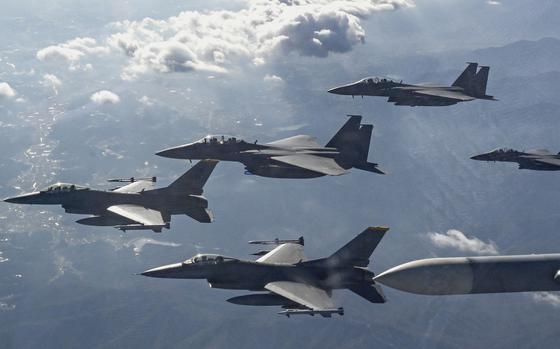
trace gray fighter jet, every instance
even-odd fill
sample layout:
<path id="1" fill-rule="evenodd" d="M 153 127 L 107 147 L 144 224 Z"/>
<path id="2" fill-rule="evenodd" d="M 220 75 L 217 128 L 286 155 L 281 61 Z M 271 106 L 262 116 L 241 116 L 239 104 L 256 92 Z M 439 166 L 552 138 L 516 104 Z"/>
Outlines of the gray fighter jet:
<path id="1" fill-rule="evenodd" d="M 380 174 L 384 174 L 375 163 L 367 162 L 373 125 L 361 124 L 361 115 L 351 115 L 349 119 L 329 142 L 324 146 L 319 145 L 315 138 L 307 135 L 300 135 L 263 144 L 249 143 L 234 137 L 218 136 L 207 136 L 196 142 L 174 147 L 160 151 L 156 155 L 170 158 L 185 159 L 215 159 L 223 161 L 234 161 L 244 163 L 247 174 L 253 174 L 266 177 L 283 178 L 310 178 L 331 175 L 335 176 L 345 174 L 352 167 Z"/>
<path id="2" fill-rule="evenodd" d="M 560 154 L 553 154 L 545 149 L 540 149 L 525 151 L 519 151 L 507 148 L 501 148 L 503 149 L 498 149 L 482 154 L 471 157 L 474 160 L 487 161 L 514 162 L 518 163 L 520 169 L 527 169 L 543 171 L 556 171 L 560 170 Z"/>
<path id="3" fill-rule="evenodd" d="M 97 190 L 74 184 L 57 183 L 42 190 L 5 199 L 7 203 L 29 204 L 61 205 L 66 213 L 83 214 L 89 214 L 94 216 L 78 220 L 77 223 L 94 226 L 112 226 L 123 231 L 130 230 L 152 230 L 156 232 L 161 232 L 163 228 L 170 228 L 171 215 L 185 214 L 200 222 L 209 223 L 213 220 L 212 212 L 208 208 L 208 202 L 203 196 L 203 187 L 218 162 L 214 160 L 205 160 L 199 162 L 167 187 L 156 189 L 151 189 L 156 179 L 115 179 L 108 181 L 115 182 L 131 182 L 126 185 L 109 191 Z"/>
<path id="4" fill-rule="evenodd" d="M 374 273 L 367 269 L 370 256 L 388 229 L 387 227 L 369 227 L 328 258 L 307 260 L 303 253 L 303 238 L 289 241 L 281 240 L 276 248 L 267 252 L 254 262 L 212 254 L 199 254 L 183 262 L 163 266 L 144 271 L 142 275 L 160 278 L 195 279 L 207 279 L 211 288 L 258 291 L 265 291 L 260 293 L 238 296 L 227 300 L 233 304 L 260 306 L 280 306 L 284 309 L 279 313 L 287 316 L 304 314 L 313 315 L 318 314 L 328 318 L 333 314 L 344 314 L 343 308 L 334 306 L 331 297 L 332 289 L 348 289 L 373 303 L 384 303 L 385 299 L 381 289 L 373 281 Z M 272 244 L 278 241 L 251 241 L 255 243 Z"/>
<path id="5" fill-rule="evenodd" d="M 412 85 L 386 78 L 375 77 L 365 78 L 354 83 L 341 86 L 328 90 L 328 92 L 341 95 L 362 96 L 380 96 L 389 97 L 387 102 L 392 102 L 396 105 L 413 106 L 446 106 L 477 99 L 492 100 L 496 100 L 494 97 L 486 94 L 486 89 L 489 71 L 489 67 L 485 66 L 481 66 L 477 73 L 477 63 L 468 63 L 467 67 L 451 86 Z"/>

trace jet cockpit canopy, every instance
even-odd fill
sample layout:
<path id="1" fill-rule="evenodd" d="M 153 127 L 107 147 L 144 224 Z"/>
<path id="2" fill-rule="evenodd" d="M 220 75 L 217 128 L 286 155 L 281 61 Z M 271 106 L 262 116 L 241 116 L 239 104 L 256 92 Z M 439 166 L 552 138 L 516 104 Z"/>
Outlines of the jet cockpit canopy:
<path id="1" fill-rule="evenodd" d="M 217 264 L 227 262 L 236 261 L 237 259 L 220 255 L 214 254 L 197 254 L 191 258 L 184 261 L 183 264 Z"/>
<path id="2" fill-rule="evenodd" d="M 398 83 L 394 80 L 389 78 L 381 77 L 370 77 L 360 80 L 361 83 L 370 84 L 375 84 L 394 83 Z"/>
<path id="3" fill-rule="evenodd" d="M 60 182 L 49 186 L 41 190 L 41 192 L 49 193 L 70 192 L 81 190 L 90 190 L 87 187 L 68 183 L 60 183 Z"/>
<path id="4" fill-rule="evenodd" d="M 235 144 L 243 142 L 243 141 L 239 139 L 234 136 L 222 135 L 208 135 L 196 142 L 196 143 L 211 144 Z"/>

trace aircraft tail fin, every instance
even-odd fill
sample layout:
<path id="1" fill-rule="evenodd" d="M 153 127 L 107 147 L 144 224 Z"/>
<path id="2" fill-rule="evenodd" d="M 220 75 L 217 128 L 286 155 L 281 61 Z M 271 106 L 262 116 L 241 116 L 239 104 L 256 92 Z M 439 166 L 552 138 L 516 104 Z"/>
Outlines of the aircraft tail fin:
<path id="1" fill-rule="evenodd" d="M 367 162 L 372 135 L 373 125 L 369 124 L 361 124 L 361 115 L 350 115 L 350 119 L 345 123 L 327 144 L 326 147 L 338 148 L 340 155 L 336 160 L 343 168 L 347 169 L 353 167 L 375 173 L 383 174 L 385 173 L 377 168 L 377 164 Z"/>
<path id="2" fill-rule="evenodd" d="M 166 188 L 177 191 L 194 195 L 201 195 L 203 192 L 203 188 L 208 179 L 219 161 L 215 160 L 201 160 Z"/>
<path id="3" fill-rule="evenodd" d="M 468 65 L 458 78 L 453 82 L 452 86 L 456 87 L 460 87 L 464 89 L 467 94 L 471 94 L 474 90 L 476 73 L 478 64 L 476 63 L 468 62 Z"/>
<path id="4" fill-rule="evenodd" d="M 378 227 L 369 227 L 329 257 L 326 260 L 327 264 L 331 266 L 348 266 L 367 267 L 369 263 L 369 258 L 385 234 L 389 229 L 388 227 L 380 226 Z"/>
<path id="5" fill-rule="evenodd" d="M 493 99 L 493 96 L 490 96 L 486 94 L 487 83 L 489 74 L 489 71 L 490 67 L 486 66 L 481 66 L 479 70 L 476 74 L 474 84 L 474 96 L 489 99 Z"/>

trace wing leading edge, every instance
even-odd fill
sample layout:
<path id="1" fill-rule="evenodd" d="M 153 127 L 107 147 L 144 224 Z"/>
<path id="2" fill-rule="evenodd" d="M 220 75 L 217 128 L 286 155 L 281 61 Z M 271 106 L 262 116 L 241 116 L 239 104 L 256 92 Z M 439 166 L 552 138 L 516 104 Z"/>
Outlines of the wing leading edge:
<path id="1" fill-rule="evenodd" d="M 326 175 L 337 176 L 349 173 L 345 169 L 340 166 L 334 159 L 330 158 L 317 156 L 309 154 L 295 154 L 297 155 L 275 156 L 270 158 L 275 161 L 308 170 Z"/>
<path id="2" fill-rule="evenodd" d="M 330 295 L 327 291 L 308 284 L 288 281 L 279 281 L 275 282 L 272 282 L 265 285 L 265 289 L 304 306 L 312 310 L 326 310 L 334 308 Z"/>

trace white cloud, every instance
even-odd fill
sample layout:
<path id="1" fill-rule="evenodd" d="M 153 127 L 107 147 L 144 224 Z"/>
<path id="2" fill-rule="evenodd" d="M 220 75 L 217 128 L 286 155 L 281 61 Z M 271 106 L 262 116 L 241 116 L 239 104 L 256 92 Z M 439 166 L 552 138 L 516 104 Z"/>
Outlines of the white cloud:
<path id="1" fill-rule="evenodd" d="M 487 3 L 487 4 L 496 6 L 497 5 L 501 5 L 501 2 L 496 0 L 488 0 Z"/>
<path id="2" fill-rule="evenodd" d="M 266 74 L 263 79 L 265 82 L 269 82 L 276 83 L 283 82 L 283 79 L 280 77 L 276 75 L 274 75 Z"/>
<path id="3" fill-rule="evenodd" d="M 87 37 L 81 38 L 80 37 L 70 40 L 65 43 L 57 45 L 52 45 L 42 49 L 37 52 L 36 57 L 40 60 L 57 59 L 61 59 L 69 61 L 77 61 L 87 54 L 91 54 L 108 53 L 109 51 L 108 47 L 98 45 L 95 39 Z"/>
<path id="4" fill-rule="evenodd" d="M 454 248 L 464 252 L 469 252 L 479 254 L 488 254 L 493 255 L 498 254 L 498 249 L 494 242 L 490 241 L 487 243 L 475 237 L 469 237 L 459 230 L 451 229 L 444 233 L 435 233 L 437 232 L 428 233 L 427 236 L 435 246 L 445 248 Z"/>
<path id="5" fill-rule="evenodd" d="M 16 96 L 17 94 L 16 92 L 8 83 L 4 82 L 0 82 L 0 99 L 3 98 L 12 98 Z"/>
<path id="6" fill-rule="evenodd" d="M 43 86 L 52 88 L 55 94 L 58 94 L 58 87 L 62 85 L 62 81 L 55 75 L 51 74 L 44 74 L 41 82 L 40 82 Z"/>
<path id="7" fill-rule="evenodd" d="M 139 255 L 143 249 L 146 245 L 155 245 L 173 247 L 177 247 L 181 246 L 181 244 L 165 241 L 156 240 L 151 238 L 139 238 L 128 241 L 123 245 L 126 247 L 133 247 L 133 252 L 134 250 L 135 255 Z"/>
<path id="8" fill-rule="evenodd" d="M 533 296 L 534 300 L 540 303 L 544 303 L 549 304 L 555 307 L 560 307 L 560 294 L 556 293 L 548 292 L 538 292 L 533 294 Z"/>
<path id="9" fill-rule="evenodd" d="M 106 90 L 102 90 L 97 92 L 96 92 L 91 95 L 90 100 L 98 104 L 116 104 L 120 102 L 120 97 L 116 94 L 110 91 Z"/>
<path id="10" fill-rule="evenodd" d="M 144 95 L 144 96 L 138 99 L 138 102 L 147 107 L 153 106 L 155 103 L 156 102 L 152 99 Z"/>
<path id="11" fill-rule="evenodd" d="M 106 54 L 110 52 L 110 48 L 105 45 L 99 45 L 95 39 L 87 37 L 82 38 L 78 37 L 61 44 L 48 46 L 38 51 L 36 55 L 36 58 L 42 61 L 46 61 L 51 60 L 56 61 L 60 61 L 60 60 L 69 62 L 69 69 L 74 71 L 79 70 L 91 70 L 91 64 L 80 65 L 79 61 L 87 55 L 93 55 Z"/>
<path id="12" fill-rule="evenodd" d="M 127 80 L 149 72 L 162 73 L 201 71 L 216 73 L 226 73 L 232 66 L 241 64 L 262 65 L 271 57 L 288 54 L 293 52 L 305 56 L 325 57 L 332 53 L 349 51 L 356 45 L 363 43 L 366 36 L 361 21 L 376 12 L 393 10 L 403 7 L 413 6 L 412 0 L 341 0 L 337 1 L 317 0 L 246 0 L 246 8 L 235 11 L 185 11 L 164 20 L 147 18 L 137 21 L 122 21 L 114 23 L 115 32 L 99 45 L 93 38 L 77 38 L 62 44 L 47 47 L 37 52 L 39 60 L 54 58 L 68 60 L 72 66 L 86 55 L 105 53 L 111 48 L 122 52 L 129 57 L 128 64 L 121 75 Z"/>

